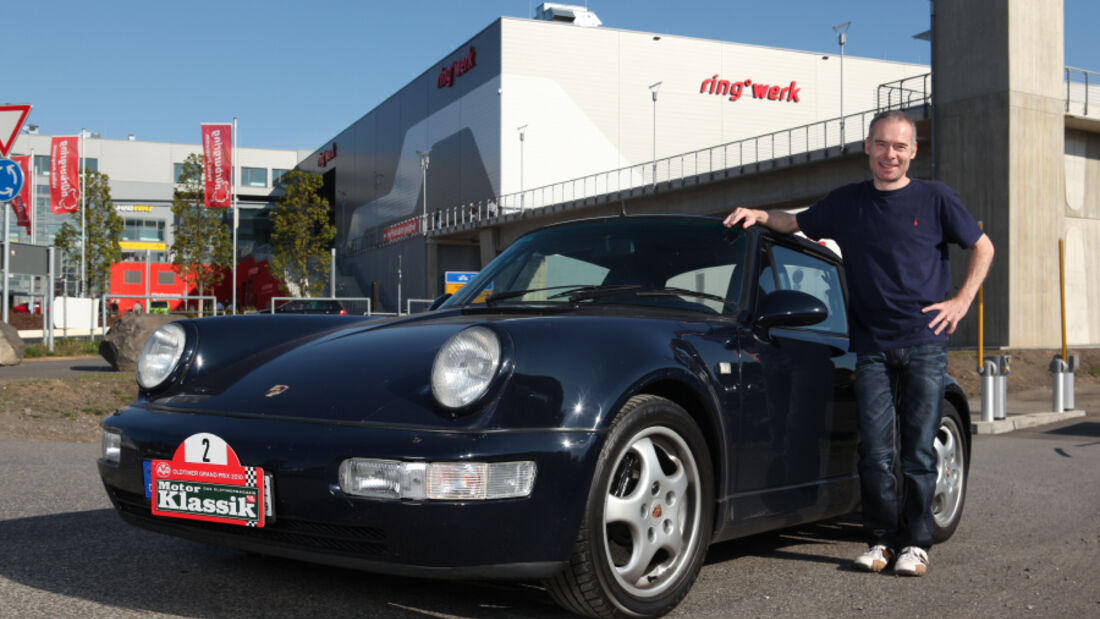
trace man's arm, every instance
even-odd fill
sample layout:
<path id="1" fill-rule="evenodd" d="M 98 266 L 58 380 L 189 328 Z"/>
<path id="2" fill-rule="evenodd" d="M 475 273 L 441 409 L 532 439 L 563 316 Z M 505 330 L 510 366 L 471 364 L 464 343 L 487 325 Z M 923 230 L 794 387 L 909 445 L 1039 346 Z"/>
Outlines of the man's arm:
<path id="1" fill-rule="evenodd" d="M 771 211 L 738 207 L 723 222 L 726 227 L 732 227 L 740 223 L 743 228 L 748 228 L 755 224 L 759 224 L 781 233 L 793 233 L 799 231 L 799 227 L 796 216 L 786 212 L 777 210 Z"/>
<path id="2" fill-rule="evenodd" d="M 960 320 L 966 315 L 968 309 L 987 275 L 994 256 L 994 247 L 988 236 L 983 234 L 972 248 L 966 277 L 957 294 L 951 298 L 922 309 L 922 313 L 936 312 L 935 316 L 928 325 L 938 336 L 946 327 L 948 336 L 954 333 Z"/>

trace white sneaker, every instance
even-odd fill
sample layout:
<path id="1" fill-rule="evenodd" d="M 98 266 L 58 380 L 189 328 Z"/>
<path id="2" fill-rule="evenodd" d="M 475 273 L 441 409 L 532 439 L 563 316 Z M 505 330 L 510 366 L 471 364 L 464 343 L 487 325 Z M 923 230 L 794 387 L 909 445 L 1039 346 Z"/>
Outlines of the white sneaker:
<path id="1" fill-rule="evenodd" d="M 887 567 L 893 557 L 893 551 L 886 546 L 880 544 L 872 547 L 855 559 L 853 563 L 855 568 L 863 571 L 880 572 Z"/>
<path id="2" fill-rule="evenodd" d="M 929 563 L 928 553 L 919 547 L 910 546 L 903 549 L 894 567 L 895 573 L 905 576 L 923 576 L 927 571 Z"/>

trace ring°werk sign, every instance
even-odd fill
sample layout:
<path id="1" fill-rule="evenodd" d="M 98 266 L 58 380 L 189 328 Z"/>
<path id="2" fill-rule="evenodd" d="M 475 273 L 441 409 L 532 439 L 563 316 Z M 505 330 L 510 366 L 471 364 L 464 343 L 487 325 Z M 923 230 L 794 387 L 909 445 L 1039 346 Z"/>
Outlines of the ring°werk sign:
<path id="1" fill-rule="evenodd" d="M 151 462 L 151 494 L 153 515 L 263 528 L 265 517 L 264 478 L 262 468 L 242 466 L 232 448 L 221 437 L 208 433 L 198 433 L 187 438 L 177 448 L 171 460 L 155 460 Z"/>

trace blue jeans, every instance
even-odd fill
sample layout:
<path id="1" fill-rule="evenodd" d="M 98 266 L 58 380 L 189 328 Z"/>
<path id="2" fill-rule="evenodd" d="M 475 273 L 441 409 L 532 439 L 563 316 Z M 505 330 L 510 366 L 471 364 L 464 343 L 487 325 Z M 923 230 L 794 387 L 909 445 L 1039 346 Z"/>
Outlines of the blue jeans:
<path id="1" fill-rule="evenodd" d="M 942 416 L 947 357 L 943 345 L 931 344 L 858 355 L 855 389 L 859 407 L 859 471 L 861 484 L 863 524 L 872 544 L 882 544 L 895 550 L 908 546 L 917 546 L 927 550 L 931 547 L 933 524 L 931 509 L 937 478 L 937 463 L 934 441 Z M 904 487 L 899 490 L 894 472 L 895 454 L 899 454 Z"/>

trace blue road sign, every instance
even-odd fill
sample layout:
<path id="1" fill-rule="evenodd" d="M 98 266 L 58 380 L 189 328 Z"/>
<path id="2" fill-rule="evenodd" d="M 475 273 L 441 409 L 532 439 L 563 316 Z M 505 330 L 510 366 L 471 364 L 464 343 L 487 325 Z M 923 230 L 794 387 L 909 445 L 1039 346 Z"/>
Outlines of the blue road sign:
<path id="1" fill-rule="evenodd" d="M 19 194 L 22 189 L 24 182 L 24 175 L 22 169 L 17 163 L 10 159 L 2 158 L 0 161 L 0 201 L 10 201 L 15 199 Z"/>

